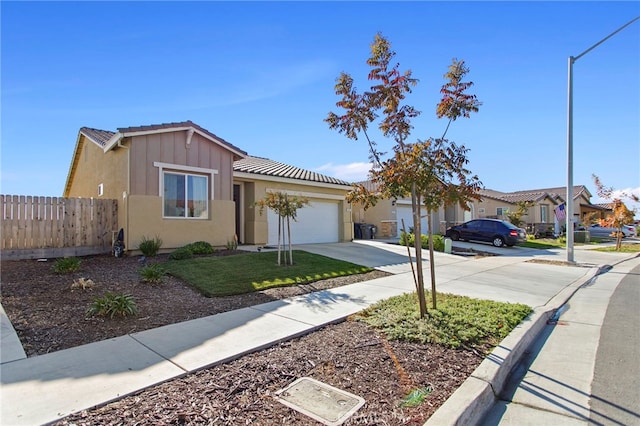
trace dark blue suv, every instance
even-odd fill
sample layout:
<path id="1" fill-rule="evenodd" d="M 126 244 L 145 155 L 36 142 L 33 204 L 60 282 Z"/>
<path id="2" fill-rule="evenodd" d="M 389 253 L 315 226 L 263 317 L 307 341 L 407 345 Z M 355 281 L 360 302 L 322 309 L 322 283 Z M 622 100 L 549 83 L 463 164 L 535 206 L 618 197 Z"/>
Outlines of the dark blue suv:
<path id="1" fill-rule="evenodd" d="M 526 230 L 519 228 L 508 222 L 496 219 L 476 219 L 451 227 L 447 229 L 445 235 L 455 241 L 478 241 L 489 242 L 497 247 L 501 247 L 505 245 L 511 247 L 517 243 L 526 241 Z"/>

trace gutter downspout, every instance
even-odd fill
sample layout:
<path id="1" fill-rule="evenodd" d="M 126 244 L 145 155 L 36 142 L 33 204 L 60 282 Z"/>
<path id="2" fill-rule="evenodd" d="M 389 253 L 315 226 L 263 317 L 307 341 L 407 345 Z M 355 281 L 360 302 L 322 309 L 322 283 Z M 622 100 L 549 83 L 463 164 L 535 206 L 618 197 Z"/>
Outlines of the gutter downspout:
<path id="1" fill-rule="evenodd" d="M 118 148 L 122 148 L 127 151 L 126 160 L 126 168 L 127 172 L 126 183 L 126 188 L 122 195 L 123 199 L 124 215 L 124 220 L 125 222 L 123 227 L 125 230 L 124 234 L 125 240 L 125 251 L 129 246 L 129 240 L 130 236 L 129 227 L 129 209 L 128 200 L 130 193 L 130 148 L 122 144 L 123 138 L 120 138 L 117 143 Z"/>

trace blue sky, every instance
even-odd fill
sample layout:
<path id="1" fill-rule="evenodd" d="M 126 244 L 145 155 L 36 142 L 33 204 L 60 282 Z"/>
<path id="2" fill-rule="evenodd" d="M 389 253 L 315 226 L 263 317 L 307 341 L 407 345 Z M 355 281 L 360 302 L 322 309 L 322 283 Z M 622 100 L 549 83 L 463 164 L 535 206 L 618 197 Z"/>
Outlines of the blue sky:
<path id="1" fill-rule="evenodd" d="M 341 70 L 352 75 L 360 92 L 369 88 L 366 62 L 374 35 L 379 31 L 391 42 L 401 69 L 410 69 L 420 82 L 406 101 L 423 113 L 414 122 L 413 139 L 439 137 L 446 123 L 434 117 L 444 74 L 453 57 L 464 60 L 471 71 L 468 77 L 483 107 L 471 118 L 455 122 L 447 137 L 469 148 L 469 167 L 489 189 L 508 191 L 561 186 L 567 183 L 567 61 L 640 14 L 640 2 L 106 2 L 1 2 L 1 194 L 61 196 L 79 129 L 84 126 L 113 131 L 120 127 L 191 120 L 249 153 L 352 181 L 366 178 L 368 152 L 365 141 L 353 141 L 334 131 L 323 121 L 330 111 L 338 112 L 333 85 Z M 592 173 L 612 188 L 640 191 L 640 21 L 636 22 L 575 62 L 574 71 L 574 183 L 587 185 L 597 201 Z M 378 138 L 379 146 L 389 151 L 393 142 Z"/>

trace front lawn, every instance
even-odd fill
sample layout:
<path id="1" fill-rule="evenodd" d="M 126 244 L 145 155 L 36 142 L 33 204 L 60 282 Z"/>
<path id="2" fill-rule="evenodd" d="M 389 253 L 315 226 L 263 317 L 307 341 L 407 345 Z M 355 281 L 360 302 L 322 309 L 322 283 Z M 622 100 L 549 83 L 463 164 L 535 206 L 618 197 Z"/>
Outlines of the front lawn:
<path id="1" fill-rule="evenodd" d="M 602 247 L 594 249 L 595 251 L 608 252 L 631 253 L 640 253 L 640 243 L 622 243 L 620 250 L 616 250 L 615 245 L 606 247 Z"/>
<path id="2" fill-rule="evenodd" d="M 530 239 L 524 242 L 518 243 L 517 246 L 521 247 L 539 249 L 546 249 L 561 248 L 566 246 L 565 240 L 546 238 L 536 239 L 532 240 Z"/>
<path id="3" fill-rule="evenodd" d="M 275 287 L 308 283 L 325 279 L 369 272 L 370 268 L 294 249 L 293 254 L 294 266 L 277 266 L 277 251 L 268 252 L 252 253 L 230 256 L 220 256 L 202 257 L 183 260 L 170 260 L 162 265 L 168 273 L 185 281 L 209 297 L 224 296 L 248 293 Z"/>

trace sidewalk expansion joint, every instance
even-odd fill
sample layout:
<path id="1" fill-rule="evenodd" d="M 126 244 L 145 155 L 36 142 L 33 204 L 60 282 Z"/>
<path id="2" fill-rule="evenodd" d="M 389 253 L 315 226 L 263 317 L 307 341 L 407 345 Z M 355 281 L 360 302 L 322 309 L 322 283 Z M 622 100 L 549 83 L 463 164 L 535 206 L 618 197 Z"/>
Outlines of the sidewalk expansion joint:
<path id="1" fill-rule="evenodd" d="M 190 371 L 181 366 L 170 359 L 164 356 L 145 344 L 134 337 L 133 335 L 129 334 L 128 336 L 130 337 L 139 344 L 151 352 L 157 355 L 161 358 L 177 367 L 186 373 L 189 373 Z"/>
<path id="2" fill-rule="evenodd" d="M 298 320 L 289 316 L 276 313 L 265 310 L 259 309 L 254 306 L 248 308 L 267 314 L 272 315 L 289 320 L 302 324 L 317 328 L 324 326 L 325 324 L 318 325 L 313 323 Z M 346 316 L 331 321 L 327 324 L 331 324 L 335 323 L 342 322 Z"/>

